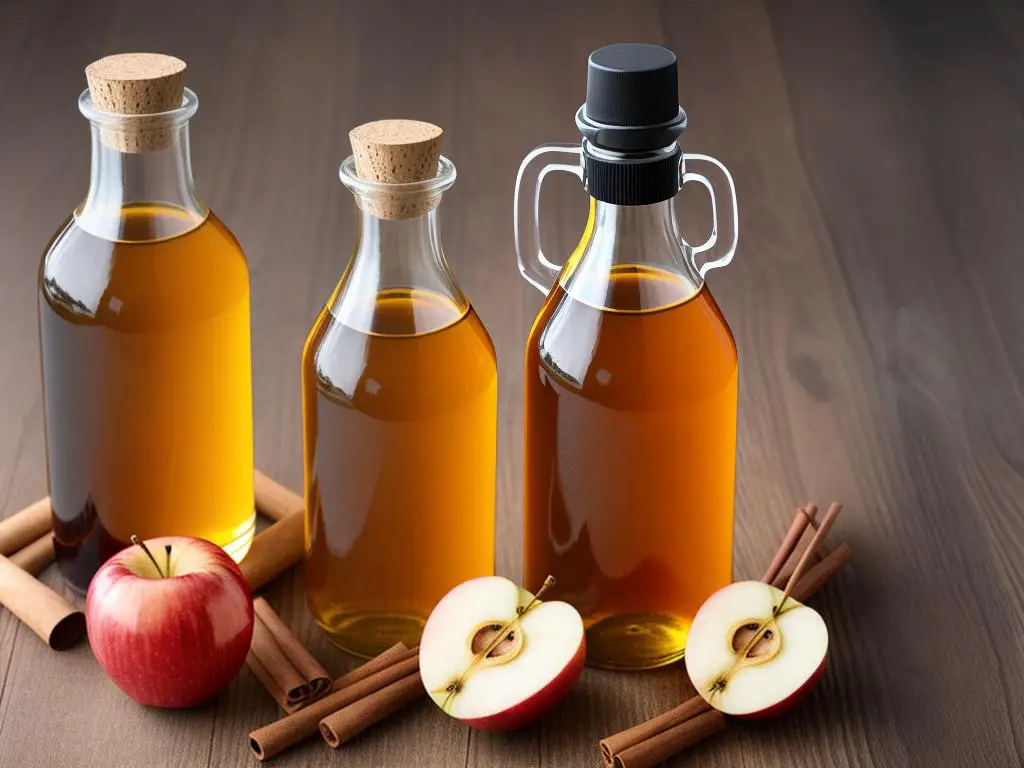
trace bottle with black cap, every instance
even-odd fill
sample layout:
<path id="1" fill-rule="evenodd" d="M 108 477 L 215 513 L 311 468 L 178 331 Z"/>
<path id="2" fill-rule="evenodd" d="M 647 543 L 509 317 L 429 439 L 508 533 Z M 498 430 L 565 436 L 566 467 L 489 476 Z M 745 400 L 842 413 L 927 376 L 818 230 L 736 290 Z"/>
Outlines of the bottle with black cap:
<path id="1" fill-rule="evenodd" d="M 731 581 L 738 368 L 734 338 L 703 278 L 710 270 L 730 263 L 738 241 L 735 193 L 730 173 L 715 158 L 683 153 L 676 141 L 688 121 L 678 102 L 676 57 L 664 47 L 642 44 L 615 44 L 596 51 L 589 58 L 586 102 L 575 115 L 582 144 L 541 146 L 526 156 L 516 181 L 515 232 L 520 271 L 547 296 L 526 344 L 525 393 L 524 571 L 527 589 L 536 589 L 547 574 L 555 575 L 560 595 L 582 612 L 587 626 L 587 663 L 614 669 L 648 669 L 680 659 L 690 622 L 705 598 Z M 590 215 L 579 245 L 560 268 L 540 251 L 540 184 L 551 171 L 567 171 L 581 178 L 590 197 Z M 691 246 L 678 232 L 673 198 L 687 181 L 697 181 L 711 196 L 714 222 L 709 240 Z M 566 162 L 550 162 L 552 154 L 564 154 Z"/>

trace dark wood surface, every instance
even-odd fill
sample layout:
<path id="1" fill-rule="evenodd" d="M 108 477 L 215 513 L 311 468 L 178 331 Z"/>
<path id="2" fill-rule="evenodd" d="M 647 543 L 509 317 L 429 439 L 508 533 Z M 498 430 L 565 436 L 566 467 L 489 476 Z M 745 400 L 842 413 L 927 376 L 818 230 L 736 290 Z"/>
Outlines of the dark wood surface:
<path id="1" fill-rule="evenodd" d="M 11 512 L 46 493 L 35 298 L 37 263 L 49 236 L 85 192 L 89 158 L 88 127 L 75 109 L 85 63 L 110 52 L 159 49 L 185 58 L 202 105 L 193 125 L 193 155 L 200 192 L 235 232 L 249 256 L 252 277 L 257 457 L 260 468 L 298 489 L 301 479 L 298 359 L 305 334 L 343 269 L 351 242 L 351 201 L 335 175 L 351 125 L 381 117 L 416 117 L 440 123 L 460 176 L 442 211 L 446 254 L 494 338 L 501 374 L 498 572 L 517 579 L 520 571 L 521 351 L 541 296 L 519 279 L 512 249 L 511 202 L 515 170 L 523 154 L 539 142 L 575 139 L 573 112 L 583 99 L 586 55 L 595 47 L 618 40 L 662 41 L 680 56 L 681 99 L 692 119 L 683 145 L 721 158 L 736 175 L 742 236 L 735 265 L 713 276 L 712 286 L 736 336 L 742 358 L 735 574 L 754 577 L 765 564 L 796 502 L 840 498 L 849 507 L 836 532 L 856 549 L 854 566 L 816 601 L 832 630 L 831 662 L 825 680 L 802 709 L 776 722 L 732 725 L 726 733 L 669 763 L 676 766 L 1017 766 L 1024 762 L 1024 305 L 1018 297 L 1024 281 L 1024 8 L 1011 0 L 950 3 L 868 0 L 807 1 L 404 3 L 378 2 L 38 1 L 0 5 L 0 511 Z M 218 701 L 197 710 L 173 713 L 139 708 L 108 683 L 85 645 L 56 655 L 8 614 L 0 611 L 0 766 L 244 766 L 252 763 L 245 735 L 276 716 L 276 707 L 246 670 Z M 679 668 L 635 676 L 588 671 L 570 700 L 537 726 L 509 735 L 471 733 L 424 702 L 333 754 L 317 741 L 275 759 L 279 766 L 590 766 L 599 764 L 596 739 L 663 710 L 688 693 Z M 297 574 L 275 584 L 266 595 L 333 672 L 351 665 L 311 625 Z M 569 181 L 548 198 L 547 231 L 564 249 L 583 226 L 584 202 Z"/>

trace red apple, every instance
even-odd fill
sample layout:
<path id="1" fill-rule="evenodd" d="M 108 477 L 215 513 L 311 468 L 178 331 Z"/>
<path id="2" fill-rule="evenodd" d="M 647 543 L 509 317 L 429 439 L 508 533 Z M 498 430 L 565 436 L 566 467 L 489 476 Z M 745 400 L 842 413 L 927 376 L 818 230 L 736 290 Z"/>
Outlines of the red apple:
<path id="1" fill-rule="evenodd" d="M 131 546 L 110 558 L 93 577 L 86 599 L 86 620 L 90 645 L 102 668 L 118 687 L 140 704 L 164 707 L 189 707 L 209 699 L 228 685 L 244 663 L 250 645 L 254 621 L 251 592 L 239 568 L 223 550 L 208 541 L 185 537 L 162 537 L 143 542 L 156 561 L 156 565 L 140 545 Z"/>
<path id="2" fill-rule="evenodd" d="M 566 602 L 542 602 L 533 595 L 503 577 L 483 577 L 468 581 L 452 589 L 435 607 L 424 628 L 420 646 L 420 672 L 425 687 L 434 702 L 448 714 L 473 727 L 486 730 L 511 730 L 533 722 L 565 697 L 583 669 L 585 656 L 584 624 L 578 612 Z"/>
<path id="3" fill-rule="evenodd" d="M 712 706 L 726 714 L 752 718 L 778 715 L 791 708 L 810 691 L 825 671 L 828 635 L 824 621 L 816 611 L 790 598 L 778 609 L 783 596 L 781 590 L 756 580 L 733 583 L 712 595 L 702 606 L 691 624 L 685 650 L 685 662 L 689 677 L 699 694 Z"/>

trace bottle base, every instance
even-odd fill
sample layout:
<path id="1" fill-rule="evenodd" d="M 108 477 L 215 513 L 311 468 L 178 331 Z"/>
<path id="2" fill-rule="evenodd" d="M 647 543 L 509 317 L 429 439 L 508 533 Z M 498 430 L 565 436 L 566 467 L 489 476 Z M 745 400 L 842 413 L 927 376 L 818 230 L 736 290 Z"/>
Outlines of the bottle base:
<path id="1" fill-rule="evenodd" d="M 363 612 L 322 616 L 314 615 L 319 626 L 326 632 L 331 643 L 348 654 L 365 659 L 373 658 L 397 643 L 402 642 L 410 648 L 418 645 L 425 622 L 424 618 L 406 615 L 377 612 Z"/>
<path id="2" fill-rule="evenodd" d="M 637 671 L 658 668 L 674 663 L 683 658 L 685 646 L 690 624 L 688 620 L 667 614 L 622 614 L 604 617 L 586 625 L 587 652 L 586 661 L 588 666 L 621 671 Z"/>

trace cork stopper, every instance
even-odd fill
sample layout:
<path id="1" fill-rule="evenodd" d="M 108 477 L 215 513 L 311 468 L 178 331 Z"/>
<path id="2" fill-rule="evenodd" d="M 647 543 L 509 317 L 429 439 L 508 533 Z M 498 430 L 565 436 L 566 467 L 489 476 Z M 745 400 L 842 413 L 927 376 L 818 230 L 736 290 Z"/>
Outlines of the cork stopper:
<path id="1" fill-rule="evenodd" d="M 405 184 L 430 180 L 436 177 L 443 134 L 442 128 L 429 123 L 411 120 L 395 119 L 370 122 L 354 128 L 349 133 L 357 174 L 361 179 L 386 184 Z M 437 193 L 397 190 L 392 194 L 387 193 L 371 198 L 356 198 L 361 207 L 379 218 L 390 219 L 406 219 L 420 216 L 437 206 L 441 196 Z"/>
<path id="2" fill-rule="evenodd" d="M 128 153 L 139 153 L 165 149 L 173 143 L 176 129 L 166 118 L 145 119 L 145 115 L 156 115 L 180 108 L 182 102 L 187 65 L 181 60 L 168 55 L 151 53 L 128 53 L 108 56 L 91 63 L 85 70 L 92 102 L 97 110 L 116 115 L 141 116 L 117 126 L 103 126 L 100 134 L 105 145 Z"/>

